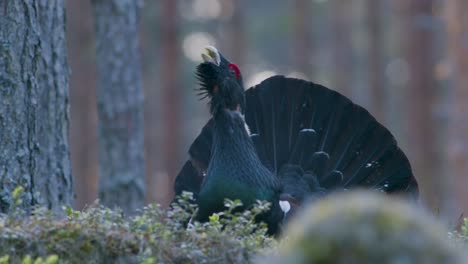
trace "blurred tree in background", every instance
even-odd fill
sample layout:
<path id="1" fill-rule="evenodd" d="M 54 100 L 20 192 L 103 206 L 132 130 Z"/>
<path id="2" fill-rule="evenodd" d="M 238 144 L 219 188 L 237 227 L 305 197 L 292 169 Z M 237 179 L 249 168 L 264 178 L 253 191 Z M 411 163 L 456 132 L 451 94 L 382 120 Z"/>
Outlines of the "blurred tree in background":
<path id="1" fill-rule="evenodd" d="M 97 120 L 96 81 L 96 65 L 94 40 L 95 36 L 94 32 L 90 1 L 67 1 L 67 16 L 68 20 L 67 34 L 70 68 L 72 69 L 70 79 L 70 135 L 71 139 L 70 144 L 72 160 L 73 174 L 80 179 L 75 181 L 75 191 L 76 193 L 75 206 L 81 210 L 85 204 L 90 204 L 97 198 L 98 161 Z"/>
<path id="2" fill-rule="evenodd" d="M 205 102 L 199 102 L 193 90 L 198 85 L 193 73 L 205 45 L 215 45 L 230 59 L 238 64 L 242 71 L 247 88 L 274 74 L 279 74 L 307 79 L 340 91 L 364 106 L 392 131 L 409 157 L 420 185 L 423 203 L 450 221 L 468 205 L 468 198 L 464 189 L 468 182 L 467 125 L 467 41 L 466 1 L 418 0 L 287 0 L 283 1 L 209 0 L 162 1 L 146 1 L 141 13 L 140 49 L 145 100 L 145 137 L 147 201 L 157 201 L 166 204 L 171 200 L 173 180 L 187 154 L 188 147 L 209 117 Z M 72 157 L 76 181 L 78 198 L 76 205 L 80 207 L 96 198 L 96 115 L 94 93 L 95 80 L 94 57 L 90 52 L 93 40 L 90 30 L 90 10 L 86 3 L 78 7 L 74 1 L 68 1 L 70 47 L 72 71 Z"/>
<path id="3" fill-rule="evenodd" d="M 383 40 L 382 0 L 367 0 L 365 4 L 367 5 L 365 12 L 366 12 L 368 36 L 369 41 L 368 54 L 369 72 L 368 74 L 369 78 L 370 96 L 372 102 L 370 111 L 371 110 L 376 119 L 382 122 L 385 120 L 385 106 L 386 102 L 385 97 L 386 97 L 384 79 L 384 56 L 385 44 Z"/>
<path id="4" fill-rule="evenodd" d="M 445 21 L 447 26 L 448 36 L 448 60 L 451 70 L 451 77 L 454 83 L 451 99 L 450 116 L 450 123 L 448 137 L 448 147 L 446 150 L 450 161 L 448 166 L 452 169 L 448 172 L 454 175 L 456 184 L 455 187 L 456 198 L 459 202 L 458 206 L 460 206 L 466 218 L 468 215 L 468 194 L 467 190 L 468 182 L 468 15 L 468 2 L 463 0 L 446 2 Z"/>
<path id="5" fill-rule="evenodd" d="M 143 88 L 140 61 L 138 27 L 139 23 L 140 1 L 128 0 L 92 0 L 96 33 L 97 61 L 97 67 L 99 79 L 97 89 L 99 140 L 99 198 L 104 205 L 111 207 L 117 206 L 127 213 L 131 213 L 143 206 L 145 196 L 144 173 L 144 133 L 143 110 Z"/>
<path id="6" fill-rule="evenodd" d="M 162 148 L 164 155 L 161 155 L 167 181 L 165 185 L 169 187 L 174 180 L 178 172 L 180 162 L 176 161 L 182 145 L 180 141 L 183 133 L 183 120 L 181 120 L 181 106 L 183 105 L 182 98 L 183 94 L 180 87 L 181 82 L 179 76 L 180 48 L 178 44 L 179 36 L 179 21 L 178 6 L 177 1 L 167 0 L 161 2 L 161 15 L 160 19 L 161 35 L 164 36 L 161 40 L 161 61 L 164 62 L 161 68 L 161 84 L 158 89 L 162 89 L 162 112 L 164 125 L 162 126 L 163 130 L 163 143 Z M 165 194 L 168 196 L 174 195 L 170 187 Z M 165 205 L 169 202 L 166 197 Z M 150 104 L 157 102 L 149 102 Z M 158 98 L 153 98 L 157 101 Z"/>
<path id="7" fill-rule="evenodd" d="M 401 1 L 401 11 L 405 37 L 401 44 L 404 49 L 404 58 L 407 63 L 409 77 L 406 83 L 407 119 L 408 138 L 409 140 L 408 153 L 415 175 L 421 183 L 421 194 L 432 210 L 445 214 L 450 206 L 448 188 L 449 180 L 443 177 L 439 177 L 441 164 L 441 150 L 438 145 L 437 131 L 440 126 L 435 119 L 436 92 L 437 86 L 434 74 L 437 56 L 435 49 L 436 19 L 433 15 L 433 0 L 414 0 L 412 1 Z"/>
<path id="8" fill-rule="evenodd" d="M 292 47 L 294 50 L 294 65 L 298 71 L 302 73 L 307 76 L 312 73 L 311 65 L 309 62 L 312 53 L 313 47 L 311 42 L 311 38 L 309 30 L 309 1 L 305 0 L 294 0 L 294 9 L 291 11 L 295 13 L 294 17 L 294 43 L 292 43 Z"/>
<path id="9" fill-rule="evenodd" d="M 353 73 L 353 49 L 351 41 L 352 41 L 353 17 L 353 4 L 354 0 L 349 1 L 335 0 L 330 0 L 330 8 L 331 10 L 329 18 L 331 21 L 331 34 L 332 36 L 330 41 L 333 64 L 332 72 L 333 78 L 331 87 L 346 96 L 352 98 L 353 96 L 353 87 L 352 83 Z"/>

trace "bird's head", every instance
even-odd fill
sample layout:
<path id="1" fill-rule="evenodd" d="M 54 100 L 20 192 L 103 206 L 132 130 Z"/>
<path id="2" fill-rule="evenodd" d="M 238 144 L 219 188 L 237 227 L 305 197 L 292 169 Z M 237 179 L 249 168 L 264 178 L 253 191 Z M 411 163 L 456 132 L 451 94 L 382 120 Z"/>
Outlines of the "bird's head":
<path id="1" fill-rule="evenodd" d="M 200 82 L 199 94 L 203 96 L 202 99 L 208 97 L 210 100 L 210 111 L 213 115 L 220 110 L 226 110 L 243 112 L 245 108 L 245 96 L 241 73 L 239 67 L 235 64 L 230 62 L 220 54 L 217 49 L 211 46 L 205 47 L 205 52 L 201 54 L 203 61 L 197 68 L 196 75 Z"/>

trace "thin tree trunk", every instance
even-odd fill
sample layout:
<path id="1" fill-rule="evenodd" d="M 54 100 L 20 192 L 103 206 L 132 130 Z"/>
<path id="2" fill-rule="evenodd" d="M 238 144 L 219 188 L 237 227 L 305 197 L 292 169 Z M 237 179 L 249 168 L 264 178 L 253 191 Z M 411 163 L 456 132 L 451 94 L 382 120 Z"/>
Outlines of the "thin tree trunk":
<path id="1" fill-rule="evenodd" d="M 385 87 L 383 79 L 383 54 L 384 46 L 382 30 L 382 24 L 381 17 L 382 19 L 381 0 L 367 0 L 367 24 L 369 28 L 369 50 L 368 54 L 369 60 L 369 81 L 372 101 L 371 104 L 372 114 L 382 123 L 385 119 Z"/>
<path id="2" fill-rule="evenodd" d="M 69 97 L 68 84 L 69 70 L 67 65 L 65 29 L 65 14 L 64 1 L 43 0 L 39 1 L 25 0 L 3 1 L 0 5 L 0 141 L 0 212 L 6 212 L 10 208 L 12 200 L 11 194 L 17 185 L 23 186 L 26 192 L 23 198 L 23 205 L 26 210 L 37 203 L 57 211 L 63 204 L 71 204 L 73 197 L 73 190 L 69 156 L 68 134 L 69 130 Z"/>
<path id="3" fill-rule="evenodd" d="M 139 1 L 129 0 L 92 0 L 93 4 L 97 37 L 97 61 L 99 80 L 97 92 L 98 98 L 100 179 L 99 184 L 99 197 L 102 203 L 112 207 L 117 206 L 127 213 L 132 213 L 136 209 L 144 204 L 145 193 L 144 180 L 144 153 L 143 142 L 144 138 L 143 115 L 143 92 L 138 45 L 138 23 Z"/>
<path id="4" fill-rule="evenodd" d="M 175 178 L 178 172 L 178 162 L 181 137 L 181 131 L 182 125 L 180 109 L 182 99 L 179 84 L 178 72 L 179 64 L 178 65 L 179 57 L 178 32 L 178 24 L 177 1 L 171 0 L 163 0 L 161 3 L 162 13 L 160 23 L 161 27 L 162 41 L 161 45 L 162 51 L 161 57 L 164 65 L 161 69 L 161 74 L 163 94 L 163 108 L 164 124 L 163 139 L 164 137 L 163 147 L 164 167 L 167 174 L 162 176 L 168 177 L 166 190 L 171 190 L 163 204 L 167 205 L 173 195 L 172 188 Z"/>
<path id="5" fill-rule="evenodd" d="M 70 137 L 72 166 L 75 182 L 76 199 L 74 204 L 76 209 L 81 209 L 86 205 L 92 203 L 97 197 L 98 167 L 97 114 L 96 91 L 96 76 L 95 53 L 89 52 L 94 46 L 94 41 L 91 3 L 87 1 L 67 1 L 67 15 L 68 31 L 67 35 L 69 50 L 70 66 L 72 70 L 72 74 L 70 78 L 70 96 L 71 112 L 70 125 L 71 129 Z"/>
<path id="6" fill-rule="evenodd" d="M 455 83 L 451 108 L 449 135 L 448 154 L 451 171 L 454 177 L 456 195 L 461 213 L 468 218 L 468 194 L 467 190 L 468 184 L 468 47 L 467 43 L 468 35 L 468 16 L 468 2 L 465 0 L 446 1 L 446 13 L 447 27 L 449 35 L 449 56 L 452 66 Z"/>
<path id="7" fill-rule="evenodd" d="M 247 53 L 245 37 L 244 26 L 243 8 L 244 0 L 238 0 L 232 2 L 234 8 L 232 18 L 228 25 L 229 36 L 230 42 L 229 40 L 230 47 L 228 48 L 231 52 L 233 61 L 242 68 L 245 62 L 245 57 Z"/>
<path id="8" fill-rule="evenodd" d="M 308 0 L 294 0 L 295 25 L 294 62 L 296 69 L 307 76 L 310 76 L 311 72 L 310 56 L 311 44 L 308 24 L 309 9 Z"/>
<path id="9" fill-rule="evenodd" d="M 333 70 L 334 75 L 333 78 L 333 84 L 331 88 L 335 89 L 340 92 L 349 97 L 352 95 L 352 57 L 351 34 L 351 12 L 352 0 L 343 1 L 341 0 L 331 0 L 332 22 L 332 48 L 334 69 Z"/>
<path id="10" fill-rule="evenodd" d="M 161 39 L 159 30 L 155 30 L 155 21 L 154 16 L 142 16 L 140 35 L 142 53 L 143 52 L 147 54 L 142 58 L 142 65 L 145 65 L 142 70 L 145 100 L 144 107 L 145 139 L 145 169 L 146 187 L 149 190 L 146 194 L 146 203 L 160 202 L 162 200 L 166 199 L 167 181 L 167 177 L 160 177 L 163 162 L 161 158 L 162 154 L 161 139 L 162 108 L 160 103 L 161 97 L 161 85 L 155 85 L 161 82 L 159 68 L 165 64 L 160 64 L 160 58 L 159 51 L 154 47 L 158 47 Z M 155 14 L 160 10 L 158 1 L 145 1 L 145 13 L 150 14 Z M 164 182 L 158 181 L 162 178 Z"/>
<path id="11" fill-rule="evenodd" d="M 406 57 L 409 67 L 409 78 L 407 99 L 408 109 L 407 118 L 409 133 L 409 142 L 411 142 L 409 154 L 414 172 L 418 180 L 424 202 L 433 210 L 443 217 L 448 217 L 450 206 L 448 190 L 448 179 L 440 175 L 440 154 L 441 150 L 437 148 L 437 125 L 434 121 L 433 110 L 436 89 L 433 74 L 435 62 L 433 47 L 434 31 L 431 23 L 421 23 L 426 19 L 432 16 L 432 0 L 415 0 L 411 1 L 401 0 L 404 8 L 404 12 L 406 38 L 403 38 L 406 48 Z"/>

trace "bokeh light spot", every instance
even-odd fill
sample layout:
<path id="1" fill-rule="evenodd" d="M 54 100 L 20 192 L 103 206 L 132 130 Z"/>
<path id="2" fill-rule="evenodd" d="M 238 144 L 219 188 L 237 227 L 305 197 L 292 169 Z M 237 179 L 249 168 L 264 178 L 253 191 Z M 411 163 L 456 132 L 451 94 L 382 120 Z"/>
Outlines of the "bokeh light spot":
<path id="1" fill-rule="evenodd" d="M 191 60 L 195 62 L 201 62 L 201 54 L 206 46 L 216 46 L 216 42 L 214 38 L 211 34 L 204 32 L 194 32 L 186 36 L 183 40 L 182 48 L 185 56 Z"/>

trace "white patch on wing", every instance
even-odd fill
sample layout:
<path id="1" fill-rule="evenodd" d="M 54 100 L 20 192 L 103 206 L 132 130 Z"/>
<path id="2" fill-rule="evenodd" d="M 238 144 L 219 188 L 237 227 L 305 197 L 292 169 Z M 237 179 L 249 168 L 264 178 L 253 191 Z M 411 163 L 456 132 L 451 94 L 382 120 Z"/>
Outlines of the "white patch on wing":
<path id="1" fill-rule="evenodd" d="M 245 129 L 248 135 L 251 136 L 250 128 L 249 127 L 245 121 L 245 117 L 242 113 L 241 115 L 240 109 L 240 107 L 238 111 L 239 113 L 239 114 L 242 118 L 244 122 Z"/>
<path id="2" fill-rule="evenodd" d="M 248 135 L 250 136 L 251 134 L 249 127 L 248 127 L 247 123 L 244 122 L 245 128 Z"/>
<path id="3" fill-rule="evenodd" d="M 288 201 L 284 201 L 280 200 L 279 203 L 280 206 L 282 211 L 285 213 L 283 214 L 287 214 L 290 211 L 291 207 L 290 203 Z"/>

